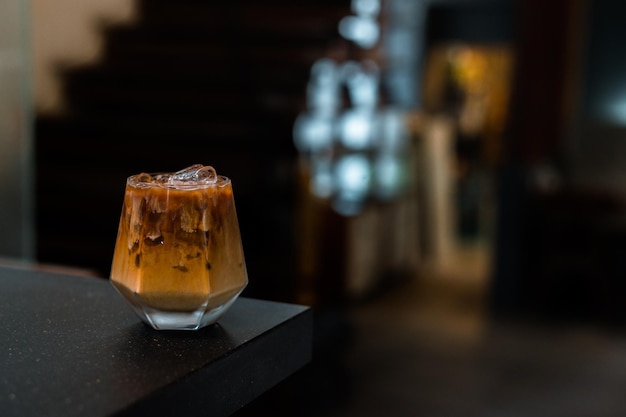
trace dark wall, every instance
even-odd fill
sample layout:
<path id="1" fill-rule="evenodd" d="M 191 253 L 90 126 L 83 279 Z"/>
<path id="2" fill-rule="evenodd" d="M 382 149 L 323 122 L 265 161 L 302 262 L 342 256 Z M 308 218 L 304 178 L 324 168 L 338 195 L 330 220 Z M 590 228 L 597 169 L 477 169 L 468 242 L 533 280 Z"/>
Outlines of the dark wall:
<path id="1" fill-rule="evenodd" d="M 457 41 L 482 44 L 487 43 L 510 43 L 514 38 L 514 0 L 478 0 L 476 1 L 434 1 L 428 8 L 426 23 L 426 36 L 428 45 L 443 41 Z"/>
<path id="2" fill-rule="evenodd" d="M 626 209 L 622 192 L 615 185 L 623 175 L 619 168 L 625 146 L 616 146 L 620 129 L 597 129 L 589 123 L 599 117 L 622 83 L 624 60 L 617 51 L 626 33 L 618 19 L 625 6 L 618 2 L 585 2 L 525 0 L 518 2 L 516 48 L 516 72 L 510 122 L 505 136 L 506 152 L 498 178 L 499 190 L 496 253 L 491 292 L 494 315 L 519 315 L 552 320 L 587 321 L 615 324 L 626 321 L 626 309 L 621 301 L 626 271 L 622 255 L 626 242 L 626 231 L 623 220 Z"/>
<path id="3" fill-rule="evenodd" d="M 614 0 L 590 1 L 588 5 L 588 33 L 586 45 L 586 53 L 584 65 L 584 99 L 582 103 L 582 114 L 584 118 L 611 123 L 626 124 L 626 57 L 623 53 L 623 46 L 626 39 L 626 27 L 623 23 L 623 18 L 626 14 L 626 3 Z"/>

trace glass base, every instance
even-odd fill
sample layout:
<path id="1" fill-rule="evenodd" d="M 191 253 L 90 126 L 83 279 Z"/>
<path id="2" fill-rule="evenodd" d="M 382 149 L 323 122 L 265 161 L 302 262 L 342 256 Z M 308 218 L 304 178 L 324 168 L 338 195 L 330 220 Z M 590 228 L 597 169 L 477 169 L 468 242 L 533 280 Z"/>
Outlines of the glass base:
<path id="1" fill-rule="evenodd" d="M 142 320 L 156 330 L 197 330 L 217 322 L 221 317 L 234 302 L 236 297 L 224 304 L 208 310 L 202 309 L 189 312 L 163 311 L 145 307 L 140 311 L 134 308 L 135 311 Z"/>
<path id="2" fill-rule="evenodd" d="M 118 287 L 114 282 L 113 285 L 128 303 L 136 315 L 144 322 L 155 330 L 197 330 L 217 322 L 227 310 L 228 310 L 238 297 L 242 290 L 233 294 L 230 298 L 216 306 L 211 306 L 208 300 L 202 305 L 195 310 L 185 311 L 172 311 L 155 308 L 144 304 L 138 295 L 129 291 L 123 286 Z"/>

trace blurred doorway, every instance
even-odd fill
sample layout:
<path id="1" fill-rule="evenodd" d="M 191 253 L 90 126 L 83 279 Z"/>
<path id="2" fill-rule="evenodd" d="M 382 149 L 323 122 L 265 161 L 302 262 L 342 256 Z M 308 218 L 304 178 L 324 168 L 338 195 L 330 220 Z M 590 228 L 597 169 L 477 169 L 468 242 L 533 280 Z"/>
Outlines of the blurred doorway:
<path id="1" fill-rule="evenodd" d="M 426 44 L 422 80 L 422 110 L 427 117 L 446 117 L 451 126 L 448 141 L 450 196 L 451 239 L 454 252 L 443 266 L 437 267 L 436 274 L 487 285 L 495 255 L 495 224 L 497 216 L 497 169 L 501 163 L 505 128 L 507 124 L 515 60 L 513 32 L 513 2 L 503 1 L 450 2 L 433 1 L 427 16 Z"/>

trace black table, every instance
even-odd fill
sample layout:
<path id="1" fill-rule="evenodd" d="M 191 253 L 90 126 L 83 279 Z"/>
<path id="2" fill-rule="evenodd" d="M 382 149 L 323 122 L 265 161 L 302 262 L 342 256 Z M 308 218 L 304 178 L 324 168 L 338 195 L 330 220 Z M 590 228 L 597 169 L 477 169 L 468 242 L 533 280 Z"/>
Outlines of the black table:
<path id="1" fill-rule="evenodd" d="M 0 414 L 5 417 L 16 416 L 135 416 L 200 415 L 223 416 L 231 414 L 298 370 L 310 361 L 312 352 L 312 311 L 309 307 L 240 297 L 218 323 L 198 331 L 156 331 L 141 323 L 107 281 L 99 278 L 75 276 L 30 269 L 0 266 Z"/>

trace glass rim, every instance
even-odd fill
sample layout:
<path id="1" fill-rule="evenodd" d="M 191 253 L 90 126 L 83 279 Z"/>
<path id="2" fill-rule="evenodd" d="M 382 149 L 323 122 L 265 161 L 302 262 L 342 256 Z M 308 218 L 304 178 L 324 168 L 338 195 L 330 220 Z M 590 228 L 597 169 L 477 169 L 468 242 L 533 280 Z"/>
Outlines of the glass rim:
<path id="1" fill-rule="evenodd" d="M 127 177 L 126 182 L 127 184 L 136 188 L 142 188 L 146 189 L 155 187 L 170 190 L 188 190 L 203 189 L 215 187 L 223 188 L 232 183 L 231 179 L 223 175 L 216 174 L 217 181 L 213 182 L 196 182 L 171 184 L 166 182 L 159 182 L 155 181 L 149 182 L 140 180 L 139 177 L 145 175 L 149 176 L 153 180 L 160 176 L 171 175 L 175 172 L 154 172 L 152 173 L 140 173 L 131 175 Z"/>

